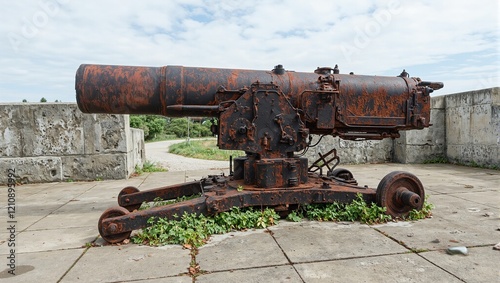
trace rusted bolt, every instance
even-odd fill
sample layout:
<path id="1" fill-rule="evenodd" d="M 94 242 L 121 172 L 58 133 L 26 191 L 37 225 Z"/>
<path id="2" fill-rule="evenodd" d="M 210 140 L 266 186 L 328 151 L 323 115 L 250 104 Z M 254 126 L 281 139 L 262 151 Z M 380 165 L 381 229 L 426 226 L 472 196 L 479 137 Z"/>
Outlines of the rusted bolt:
<path id="1" fill-rule="evenodd" d="M 118 229 L 118 225 L 114 223 L 111 223 L 107 228 L 107 232 L 111 234 L 116 233 Z"/>

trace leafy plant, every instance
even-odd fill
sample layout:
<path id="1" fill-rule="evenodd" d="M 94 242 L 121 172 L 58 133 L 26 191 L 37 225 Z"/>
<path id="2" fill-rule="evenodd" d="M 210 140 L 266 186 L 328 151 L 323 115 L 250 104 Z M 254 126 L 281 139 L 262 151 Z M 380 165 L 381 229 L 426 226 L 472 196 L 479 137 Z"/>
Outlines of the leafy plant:
<path id="1" fill-rule="evenodd" d="M 157 163 L 147 160 L 143 163 L 143 165 L 142 166 L 136 165 L 135 168 L 135 173 L 139 175 L 140 175 L 146 172 L 150 173 L 151 172 L 163 172 L 167 171 L 166 169 L 162 167 Z"/>
<path id="2" fill-rule="evenodd" d="M 145 228 L 132 239 L 134 243 L 154 245 L 179 244 L 198 247 L 204 244 L 211 235 L 226 233 L 230 231 L 257 228 L 265 228 L 278 222 L 279 216 L 273 209 L 267 208 L 259 211 L 253 208 L 243 208 L 233 207 L 230 211 L 220 213 L 211 217 L 201 215 L 185 213 L 180 217 L 176 215 L 174 221 L 163 218 L 151 218 L 147 221 L 149 226 Z M 305 217 L 312 220 L 327 221 L 358 221 L 369 224 L 385 223 L 392 220 L 391 216 L 385 214 L 386 209 L 378 206 L 374 203 L 367 204 L 360 193 L 354 200 L 347 204 L 335 202 L 330 204 L 313 204 L 302 206 L 288 214 L 287 220 L 298 222 Z M 422 211 L 411 211 L 409 215 L 405 220 L 416 220 L 430 217 L 433 206 L 426 199 Z M 164 201 L 158 199 L 149 205 L 164 205 Z M 185 199 L 180 198 L 174 201 L 181 201 Z"/>
<path id="3" fill-rule="evenodd" d="M 297 210 L 293 210 L 295 211 L 290 212 L 287 216 L 286 220 L 294 222 L 299 222 L 304 218 L 303 214 L 299 211 Z"/>
<path id="4" fill-rule="evenodd" d="M 307 205 L 303 208 L 303 212 L 307 218 L 314 220 L 325 221 L 358 221 L 369 224 L 381 223 L 389 221 L 393 218 L 385 213 L 387 209 L 379 206 L 374 203 L 368 205 L 364 200 L 361 194 L 358 194 L 356 198 L 352 202 L 347 204 L 335 202 L 330 204 L 313 204 Z"/>
<path id="5" fill-rule="evenodd" d="M 149 226 L 144 229 L 131 240 L 135 243 L 154 245 L 179 244 L 198 247 L 205 243 L 211 234 L 222 234 L 234 230 L 241 230 L 253 228 L 265 228 L 278 222 L 279 217 L 274 210 L 266 208 L 266 209 L 259 211 L 250 208 L 243 210 L 239 208 L 233 208 L 229 211 L 220 213 L 210 218 L 203 215 L 198 215 L 194 213 L 184 213 L 181 217 L 177 217 L 173 220 L 152 217 L 148 221 Z"/>
<path id="6" fill-rule="evenodd" d="M 432 210 L 434 207 L 434 205 L 428 202 L 427 197 L 428 199 L 427 195 L 421 210 L 417 210 L 415 209 L 411 210 L 407 218 L 405 219 L 410 220 L 417 220 L 421 219 L 430 218 L 432 215 Z"/>

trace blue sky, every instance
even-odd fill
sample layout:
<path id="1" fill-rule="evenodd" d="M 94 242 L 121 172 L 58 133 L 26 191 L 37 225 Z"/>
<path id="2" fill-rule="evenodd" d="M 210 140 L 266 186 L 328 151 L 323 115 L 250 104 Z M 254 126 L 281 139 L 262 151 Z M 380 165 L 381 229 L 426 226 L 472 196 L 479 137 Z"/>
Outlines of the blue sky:
<path id="1" fill-rule="evenodd" d="M 443 81 L 446 87 L 433 95 L 441 95 L 496 86 L 500 86 L 499 4 L 497 0 L 473 1 L 401 1 L 397 0 L 377 1 L 364 0 L 352 1 L 247 1 L 213 1 L 195 0 L 173 1 L 97 1 L 43 0 L 35 1 L 21 0 L 2 3 L 0 34 L 0 102 L 20 102 L 24 99 L 36 103 L 43 96 L 49 101 L 75 102 L 74 76 L 79 64 L 86 63 L 152 66 L 174 65 L 271 70 L 275 64 L 283 64 L 286 69 L 308 72 L 319 66 L 332 66 L 338 64 L 342 73 L 396 76 L 404 69 L 411 75 L 430 81 Z"/>

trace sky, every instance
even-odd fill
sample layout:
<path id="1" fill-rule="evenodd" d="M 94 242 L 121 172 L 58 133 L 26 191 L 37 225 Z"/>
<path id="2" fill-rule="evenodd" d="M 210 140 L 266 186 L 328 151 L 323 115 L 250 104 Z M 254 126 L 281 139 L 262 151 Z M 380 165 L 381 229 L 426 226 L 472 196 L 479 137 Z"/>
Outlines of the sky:
<path id="1" fill-rule="evenodd" d="M 50 101 L 75 102 L 74 82 L 76 70 L 80 64 L 103 64 L 145 66 L 184 65 L 182 66 L 270 70 L 277 64 L 283 64 L 285 69 L 303 72 L 311 72 L 318 67 L 338 65 L 341 73 L 387 76 L 396 76 L 404 69 L 412 76 L 419 77 L 423 80 L 444 82 L 445 87 L 432 95 L 441 95 L 500 86 L 500 9 L 498 0 L 466 1 L 425 0 L 421 1 L 388 0 L 284 1 L 273 0 L 219 1 L 197 0 L 169 1 L 161 0 L 143 1 L 113 0 L 109 1 L 39 0 L 3 1 L 0 12 L 0 102 L 38 102 L 43 97 Z"/>

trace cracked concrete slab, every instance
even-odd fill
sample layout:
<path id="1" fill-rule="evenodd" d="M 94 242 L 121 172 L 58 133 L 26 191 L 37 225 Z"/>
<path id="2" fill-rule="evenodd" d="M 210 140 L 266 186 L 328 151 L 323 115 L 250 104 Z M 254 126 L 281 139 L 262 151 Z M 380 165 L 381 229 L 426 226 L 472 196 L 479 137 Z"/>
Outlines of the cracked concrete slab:
<path id="1" fill-rule="evenodd" d="M 199 253 L 196 258 L 202 270 L 210 272 L 215 271 L 223 271 L 243 268 L 262 267 L 274 265 L 287 264 L 288 260 L 282 252 L 272 237 L 262 229 L 260 230 L 241 232 L 233 232 L 223 235 L 214 235 L 208 244 L 199 248 Z"/>
<path id="2" fill-rule="evenodd" d="M 402 246 L 366 225 L 355 223 L 344 223 L 342 224 L 330 222 L 303 221 L 298 223 L 285 222 L 277 226 L 274 226 L 269 228 L 273 233 L 276 240 L 284 252 L 293 263 L 330 260 L 337 259 L 398 253 L 406 252 L 407 250 Z"/>
<path id="3" fill-rule="evenodd" d="M 500 251 L 493 250 L 491 245 L 486 247 L 469 247 L 467 256 L 461 255 L 455 255 L 451 256 L 442 251 L 437 251 L 421 253 L 421 256 L 438 266 L 455 275 L 465 282 L 500 282 L 500 269 L 498 268 L 498 264 L 500 256 Z"/>
<path id="4" fill-rule="evenodd" d="M 31 230 L 20 232 L 16 237 L 16 252 L 21 253 L 28 253 L 46 251 L 80 248 L 87 243 L 92 242 L 97 238 L 98 234 L 95 227 L 78 227 L 80 228 L 59 229 L 37 230 Z M 5 242 L 0 247 L 0 251 L 4 252 L 7 250 Z"/>
<path id="5" fill-rule="evenodd" d="M 295 270 L 291 265 L 286 265 L 284 266 L 279 266 L 259 268 L 245 269 L 233 270 L 229 271 L 204 274 L 196 278 L 196 282 L 210 283 L 229 282 L 250 283 L 259 282 L 263 282 L 262 278 L 268 278 L 268 282 L 279 282 L 296 283 L 303 282 L 302 280 Z"/>
<path id="6" fill-rule="evenodd" d="M 424 283 L 433 282 L 463 282 L 452 275 L 444 271 L 415 254 L 398 254 L 398 255 L 367 257 L 361 258 L 298 264 L 295 266 L 305 282 L 311 283 L 318 282 L 393 282 L 397 283 L 402 282 Z"/>
<path id="7" fill-rule="evenodd" d="M 0 273 L 0 281 L 7 280 L 11 283 L 40 282 L 57 282 L 71 267 L 76 260 L 81 256 L 85 249 L 70 249 L 68 250 L 61 250 L 45 252 L 38 252 L 22 253 L 16 254 L 16 267 L 15 276 L 6 273 L 7 270 L 3 269 Z M 1 256 L 2 260 L 5 256 Z M 5 267 L 3 263 L 1 267 Z"/>
<path id="8" fill-rule="evenodd" d="M 115 282 L 145 279 L 156 279 L 169 276 L 177 276 L 183 273 L 187 273 L 190 262 L 189 250 L 185 250 L 180 246 L 176 245 L 172 245 L 161 247 L 153 247 L 134 245 L 124 245 L 120 246 L 107 246 L 90 248 L 65 276 L 61 282 L 89 282 L 90 277 L 92 282 Z M 175 280 L 183 278 L 169 278 Z"/>

